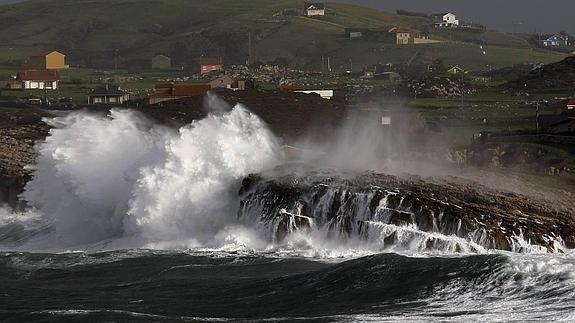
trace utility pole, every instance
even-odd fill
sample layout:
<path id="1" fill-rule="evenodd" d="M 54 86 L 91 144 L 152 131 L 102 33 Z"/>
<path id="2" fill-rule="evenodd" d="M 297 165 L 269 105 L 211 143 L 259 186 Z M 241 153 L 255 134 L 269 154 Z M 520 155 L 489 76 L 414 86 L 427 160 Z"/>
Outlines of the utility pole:
<path id="1" fill-rule="evenodd" d="M 350 65 L 350 73 L 353 73 L 353 62 L 352 58 L 349 59 Z"/>
<path id="2" fill-rule="evenodd" d="M 322 63 L 320 64 L 322 64 L 321 68 L 322 74 L 325 73 L 325 58 L 323 54 L 321 58 Z"/>
<path id="3" fill-rule="evenodd" d="M 327 68 L 328 72 L 331 72 L 330 58 L 328 55 L 327 60 Z"/>

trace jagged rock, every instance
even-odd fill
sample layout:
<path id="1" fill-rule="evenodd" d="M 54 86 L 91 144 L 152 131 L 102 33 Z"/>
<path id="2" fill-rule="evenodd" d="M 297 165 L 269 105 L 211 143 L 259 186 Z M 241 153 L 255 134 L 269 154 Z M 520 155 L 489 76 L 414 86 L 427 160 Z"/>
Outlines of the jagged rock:
<path id="1" fill-rule="evenodd" d="M 278 231 L 277 238 L 285 237 L 289 233 L 303 228 L 309 229 L 311 222 L 317 228 L 326 228 L 331 236 L 366 237 L 377 227 L 396 230 L 382 235 L 383 244 L 388 244 L 399 239 L 397 227 L 411 229 L 408 233 L 422 235 L 433 233 L 461 238 L 490 249 L 519 250 L 519 239 L 523 239 L 525 243 L 536 245 L 552 252 L 560 249 L 557 243 L 563 242 L 568 249 L 575 247 L 575 221 L 572 216 L 573 210 L 558 210 L 545 202 L 522 196 L 493 191 L 483 187 L 448 183 L 435 184 L 416 178 L 400 178 L 376 173 L 344 174 L 327 171 L 292 172 L 283 168 L 270 173 L 249 176 L 243 182 L 240 192 L 242 207 L 237 216 L 264 224 L 269 224 Z M 425 246 L 441 244 L 440 237 L 429 235 L 424 238 Z M 311 219 L 303 223 L 285 220 L 285 213 Z"/>

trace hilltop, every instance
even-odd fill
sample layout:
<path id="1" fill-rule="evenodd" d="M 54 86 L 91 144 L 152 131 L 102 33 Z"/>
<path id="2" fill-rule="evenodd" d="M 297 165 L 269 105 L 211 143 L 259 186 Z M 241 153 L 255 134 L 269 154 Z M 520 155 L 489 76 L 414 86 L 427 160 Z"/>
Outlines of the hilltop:
<path id="1" fill-rule="evenodd" d="M 281 15 L 284 9 L 303 9 L 303 0 L 255 0 L 245 1 L 223 0 L 199 1 L 175 0 L 32 0 L 26 2 L 2 6 L 0 14 L 0 62 L 19 61 L 30 55 L 54 49 L 65 51 L 74 65 L 111 66 L 116 56 L 123 65 L 146 60 L 158 53 L 168 54 L 176 61 L 184 62 L 202 54 L 220 57 L 228 64 L 245 63 L 249 55 L 249 39 L 252 44 L 252 60 L 271 62 L 275 60 L 289 62 L 293 67 L 321 70 L 321 56 L 330 56 L 334 71 L 343 71 L 349 69 L 359 70 L 366 64 L 385 63 L 426 62 L 442 57 L 447 64 L 459 64 L 470 70 L 483 70 L 527 62 L 550 63 L 564 58 L 565 54 L 533 48 L 527 40 L 519 36 L 487 30 L 478 32 L 429 30 L 431 19 L 423 17 L 404 16 L 353 5 L 328 3 L 327 15 L 319 19 Z M 415 33 L 431 31 L 434 38 L 446 43 L 398 46 L 370 41 L 345 39 L 345 27 L 387 27 L 398 26 L 410 29 Z"/>

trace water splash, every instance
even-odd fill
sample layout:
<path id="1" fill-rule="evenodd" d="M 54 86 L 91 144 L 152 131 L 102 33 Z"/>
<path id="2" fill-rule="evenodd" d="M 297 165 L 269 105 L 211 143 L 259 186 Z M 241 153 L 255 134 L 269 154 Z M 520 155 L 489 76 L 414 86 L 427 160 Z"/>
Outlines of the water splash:
<path id="1" fill-rule="evenodd" d="M 108 117 L 81 113 L 77 113 L 47 121 L 54 127 L 46 141 L 38 145 L 39 159 L 23 196 L 47 221 L 54 223 L 56 243 L 62 246 L 84 244 L 129 237 L 140 246 L 149 244 L 178 245 L 207 245 L 227 226 L 236 222 L 237 192 L 241 179 L 250 173 L 257 172 L 277 164 L 282 158 L 282 152 L 275 138 L 260 119 L 241 106 L 236 106 L 233 110 L 206 118 L 174 131 L 153 124 L 135 112 L 113 109 Z"/>

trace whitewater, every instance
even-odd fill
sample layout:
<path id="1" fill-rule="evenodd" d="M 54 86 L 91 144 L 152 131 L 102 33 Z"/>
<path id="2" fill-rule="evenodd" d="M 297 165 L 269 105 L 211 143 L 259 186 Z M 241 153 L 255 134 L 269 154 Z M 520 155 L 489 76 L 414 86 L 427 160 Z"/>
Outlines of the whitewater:
<path id="1" fill-rule="evenodd" d="M 150 321 L 309 321 L 539 321 L 575 321 L 575 254 L 558 242 L 555 252 L 531 244 L 520 236 L 514 237 L 515 252 L 495 251 L 481 244 L 481 240 L 421 231 L 416 225 L 399 226 L 365 216 L 372 234 L 366 239 L 359 236 L 334 237 L 329 225 L 321 225 L 305 215 L 282 209 L 279 218 L 264 222 L 256 207 L 243 217 L 238 192 L 246 175 L 268 171 L 287 162 L 280 142 L 260 119 L 241 104 L 229 109 L 212 96 L 207 117 L 177 130 L 156 124 L 134 111 L 114 109 L 107 115 L 79 112 L 46 120 L 52 128 L 49 136 L 37 145 L 38 161 L 31 166 L 32 178 L 21 197 L 29 207 L 23 210 L 0 209 L 0 318 L 16 321 L 52 320 L 57 321 L 91 320 Z M 280 219 L 287 219 L 289 229 L 282 240 L 276 238 Z M 305 229 L 298 228 L 302 220 L 308 224 Z M 397 242 L 389 245 L 390 236 Z"/>

